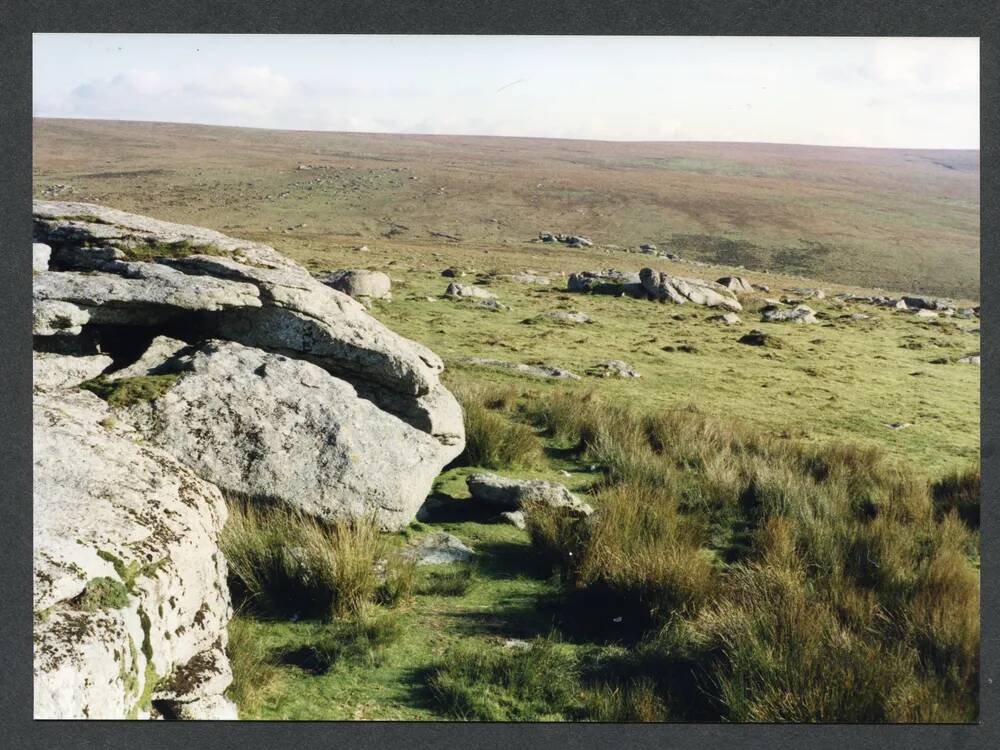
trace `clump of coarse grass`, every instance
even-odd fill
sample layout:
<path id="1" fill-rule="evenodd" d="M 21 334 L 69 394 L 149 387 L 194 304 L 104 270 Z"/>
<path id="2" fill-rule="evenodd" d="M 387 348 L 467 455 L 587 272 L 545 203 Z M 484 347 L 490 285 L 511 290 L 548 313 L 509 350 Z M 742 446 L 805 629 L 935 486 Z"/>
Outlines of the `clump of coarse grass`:
<path id="1" fill-rule="evenodd" d="M 714 584 L 715 569 L 712 555 L 699 547 L 695 527 L 679 514 L 674 496 L 655 487 L 632 483 L 611 486 L 598 492 L 593 501 L 601 510 L 592 518 L 578 519 L 567 516 L 558 509 L 534 508 L 526 516 L 529 535 L 536 550 L 551 567 L 559 572 L 564 580 L 577 589 L 594 589 L 605 602 L 620 602 L 621 609 L 629 613 L 630 629 L 636 616 L 649 623 L 664 621 L 676 612 L 694 613 L 708 599 Z"/>
<path id="2" fill-rule="evenodd" d="M 978 471 L 959 472 L 930 484 L 916 471 L 891 458 L 878 446 L 837 443 L 816 446 L 769 434 L 732 420 L 718 420 L 690 408 L 653 413 L 606 405 L 592 396 L 558 393 L 544 405 L 527 405 L 537 424 L 604 469 L 592 501 L 599 512 L 584 521 L 537 508 L 528 514 L 528 531 L 535 550 L 562 580 L 578 621 L 589 613 L 619 614 L 615 617 L 590 615 L 599 636 L 620 641 L 629 622 L 638 623 L 637 639 L 663 628 L 675 635 L 641 648 L 639 674 L 654 677 L 657 685 L 697 675 L 697 686 L 686 685 L 699 698 L 687 703 L 675 701 L 678 689 L 665 690 L 646 683 L 643 693 L 657 694 L 674 718 L 736 721 L 971 721 L 977 714 L 979 619 L 978 534 L 972 508 L 978 511 Z M 629 715 L 623 685 L 611 686 L 599 715 Z"/>
<path id="3" fill-rule="evenodd" d="M 251 715 L 273 694 L 281 687 L 281 670 L 277 659 L 270 649 L 255 633 L 251 622 L 245 616 L 238 614 L 229 621 L 227 651 L 233 675 L 232 682 L 227 690 L 227 694 L 236 704 L 241 714 Z"/>
<path id="4" fill-rule="evenodd" d="M 420 595 L 439 596 L 463 596 L 468 592 L 474 580 L 474 571 L 471 566 L 463 565 L 451 565 L 447 569 L 439 570 L 430 570 L 426 572 L 423 579 L 416 587 L 416 593 Z"/>
<path id="5" fill-rule="evenodd" d="M 564 444 L 578 445 L 584 425 L 595 418 L 595 411 L 602 408 L 596 390 L 578 391 L 557 390 L 547 394 L 542 398 L 531 400 L 526 407 L 528 413 L 535 423 L 547 435 Z"/>
<path id="6" fill-rule="evenodd" d="M 375 603 L 392 603 L 405 598 L 413 580 L 412 568 L 392 551 L 374 519 L 324 522 L 287 507 L 231 499 L 229 518 L 220 538 L 220 547 L 228 562 L 230 586 L 235 602 L 261 613 L 327 618 L 359 614 Z"/>
<path id="7" fill-rule="evenodd" d="M 658 693 L 656 683 L 648 677 L 638 677 L 623 683 L 606 683 L 585 691 L 583 714 L 587 720 L 616 723 L 649 722 L 664 722 L 669 720 L 669 712 L 664 700 Z"/>
<path id="8" fill-rule="evenodd" d="M 700 664 L 705 673 L 704 685 L 724 719 L 739 722 L 795 722 L 840 721 L 877 722 L 907 720 L 903 708 L 892 703 L 915 677 L 916 654 L 904 644 L 887 644 L 845 630 L 829 606 L 811 592 L 802 570 L 784 567 L 738 565 L 729 576 L 727 595 L 702 611 L 694 621 Z"/>
<path id="9" fill-rule="evenodd" d="M 956 470 L 934 482 L 931 489 L 935 512 L 941 517 L 953 511 L 971 528 L 978 529 L 980 521 L 980 471 L 977 465 L 960 470 Z"/>
<path id="10" fill-rule="evenodd" d="M 444 714 L 454 719 L 488 721 L 529 721 L 566 719 L 578 710 L 579 679 L 575 659 L 550 638 L 535 638 L 528 648 L 468 640 L 460 641 L 450 648 L 433 668 L 428 680 L 428 686 L 437 705 Z"/>
<path id="11" fill-rule="evenodd" d="M 481 395 L 468 391 L 462 403 L 467 446 L 460 460 L 464 464 L 498 469 L 507 468 L 530 468 L 539 464 L 543 456 L 542 445 L 534 431 L 528 426 L 492 409 L 476 398 Z"/>

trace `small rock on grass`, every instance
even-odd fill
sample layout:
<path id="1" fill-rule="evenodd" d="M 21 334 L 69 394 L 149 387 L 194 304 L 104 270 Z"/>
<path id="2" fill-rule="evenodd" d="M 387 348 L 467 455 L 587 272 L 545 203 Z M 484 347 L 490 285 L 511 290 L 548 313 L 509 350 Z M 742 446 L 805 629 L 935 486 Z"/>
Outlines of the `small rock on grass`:
<path id="1" fill-rule="evenodd" d="M 400 554 L 415 561 L 418 566 L 425 565 L 458 563 L 471 561 L 475 555 L 474 550 L 467 546 L 459 539 L 453 535 L 443 532 L 439 532 L 419 537 Z"/>
<path id="2" fill-rule="evenodd" d="M 524 511 L 508 511 L 500 514 L 500 518 L 505 522 L 521 530 L 526 529 L 526 521 Z"/>
<path id="3" fill-rule="evenodd" d="M 742 323 L 740 318 L 736 313 L 731 312 L 720 315 L 716 315 L 709 318 L 710 321 L 719 322 L 728 325 L 736 325 Z"/>
<path id="4" fill-rule="evenodd" d="M 610 360 L 595 365 L 588 370 L 588 374 L 600 377 L 637 378 L 642 376 L 635 368 L 621 360 Z"/>
<path id="5" fill-rule="evenodd" d="M 566 508 L 576 515 L 585 516 L 593 512 L 591 507 L 578 498 L 564 486 L 558 483 L 541 480 L 521 480 L 508 478 L 488 473 L 478 473 L 467 476 L 466 483 L 473 500 L 492 506 L 503 512 L 516 512 L 536 503 L 552 507 Z"/>

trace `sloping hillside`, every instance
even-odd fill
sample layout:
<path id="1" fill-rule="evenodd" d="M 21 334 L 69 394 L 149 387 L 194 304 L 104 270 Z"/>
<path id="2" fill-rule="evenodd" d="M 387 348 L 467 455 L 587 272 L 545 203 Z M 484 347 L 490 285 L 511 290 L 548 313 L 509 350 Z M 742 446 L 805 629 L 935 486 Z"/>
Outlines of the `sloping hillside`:
<path id="1" fill-rule="evenodd" d="M 468 245 L 521 246 L 543 230 L 584 234 L 600 245 L 630 248 L 649 242 L 685 258 L 889 290 L 979 298 L 979 153 L 975 151 L 923 151 L 725 143 L 616 143 L 541 139 L 294 132 L 155 123 L 35 119 L 35 196 L 97 202 L 280 241 L 281 235 L 292 233 L 346 242 L 372 239 L 430 246 L 457 242 Z"/>

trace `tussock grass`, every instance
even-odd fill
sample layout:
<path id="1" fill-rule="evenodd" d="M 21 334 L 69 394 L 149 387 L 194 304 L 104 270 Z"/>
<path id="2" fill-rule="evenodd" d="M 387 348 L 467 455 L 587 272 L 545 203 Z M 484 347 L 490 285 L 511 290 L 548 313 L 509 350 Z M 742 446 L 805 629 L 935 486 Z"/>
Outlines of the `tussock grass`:
<path id="1" fill-rule="evenodd" d="M 375 604 L 394 604 L 408 597 L 414 581 L 413 565 L 394 554 L 374 519 L 326 523 L 285 507 L 257 504 L 244 500 L 229 498 L 230 515 L 220 539 L 220 546 L 228 562 L 231 591 L 236 602 L 260 613 L 330 618 L 362 615 Z"/>
<path id="2" fill-rule="evenodd" d="M 540 464 L 543 458 L 542 444 L 533 430 L 526 424 L 510 419 L 504 412 L 510 409 L 516 401 L 516 392 L 511 389 L 456 388 L 456 395 L 462 404 L 466 437 L 466 448 L 459 461 L 466 465 L 487 467 L 496 469 L 511 468 L 531 468 Z"/>
<path id="3" fill-rule="evenodd" d="M 945 515 L 953 511 L 971 528 L 978 529 L 980 521 L 980 471 L 978 465 L 953 472 L 941 478 L 933 484 L 932 491 L 935 511 L 940 515 Z"/>
<path id="4" fill-rule="evenodd" d="M 638 677 L 621 684 L 605 684 L 589 690 L 585 693 L 583 713 L 588 720 L 618 723 L 647 722 L 662 722 L 669 721 L 669 710 L 658 693 L 655 681 L 647 677 Z"/>
<path id="5" fill-rule="evenodd" d="M 977 715 L 979 584 L 975 563 L 979 540 L 971 509 L 978 508 L 978 471 L 958 472 L 932 483 L 872 446 L 847 444 L 807 445 L 684 408 L 652 414 L 600 403 L 593 394 L 564 392 L 526 408 L 540 427 L 604 469 L 592 501 L 599 512 L 582 522 L 541 507 L 528 514 L 528 531 L 539 557 L 561 576 L 568 595 L 602 605 L 576 609 L 593 613 L 590 627 L 614 640 L 629 629 L 610 625 L 607 610 L 612 606 L 636 636 L 648 639 L 640 653 L 659 670 L 632 692 L 624 684 L 603 687 L 591 696 L 598 716 L 660 715 L 653 694 L 667 707 L 672 692 L 665 676 L 685 672 L 696 675 L 698 702 L 668 712 L 676 718 L 713 718 L 737 721 L 969 721 Z"/>

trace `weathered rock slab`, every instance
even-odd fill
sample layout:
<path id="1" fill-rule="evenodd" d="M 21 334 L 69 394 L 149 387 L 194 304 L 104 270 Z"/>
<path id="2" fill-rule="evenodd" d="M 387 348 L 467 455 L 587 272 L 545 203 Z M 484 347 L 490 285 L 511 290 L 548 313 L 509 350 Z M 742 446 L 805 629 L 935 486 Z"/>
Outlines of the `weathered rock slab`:
<path id="1" fill-rule="evenodd" d="M 762 322 L 790 322 L 798 324 L 809 324 L 818 322 L 814 310 L 805 305 L 800 305 L 792 310 L 778 309 L 766 309 L 762 311 Z"/>
<path id="2" fill-rule="evenodd" d="M 72 387 L 99 375 L 113 363 L 112 359 L 106 355 L 73 356 L 51 353 L 34 352 L 33 357 L 33 389 L 38 390 L 48 390 Z"/>
<path id="3" fill-rule="evenodd" d="M 403 550 L 402 555 L 414 560 L 418 566 L 460 563 L 468 562 L 474 559 L 476 552 L 453 535 L 443 532 L 437 532 L 420 537 L 412 544 Z"/>
<path id="4" fill-rule="evenodd" d="M 569 371 L 552 365 L 515 363 L 492 358 L 467 358 L 462 361 L 470 365 L 489 367 L 512 370 L 516 372 L 534 377 L 573 380 L 580 380 L 580 376 Z"/>
<path id="5" fill-rule="evenodd" d="M 426 497 L 438 472 L 461 451 L 461 446 L 445 446 L 433 436 L 410 425 L 360 396 L 349 383 L 308 362 L 226 341 L 208 341 L 196 348 L 177 382 L 155 401 L 135 404 L 123 416 L 147 438 L 221 488 L 243 495 L 278 499 L 309 514 L 328 519 L 375 515 L 386 529 L 399 529 L 411 521 Z"/>
<path id="6" fill-rule="evenodd" d="M 191 665 L 197 654 L 210 649 L 220 653 L 210 676 L 201 676 L 189 691 L 177 691 L 163 698 L 175 704 L 221 695 L 231 678 L 225 654 L 226 628 L 231 612 L 224 559 L 217 551 L 217 538 L 226 519 L 226 506 L 219 491 L 163 451 L 133 442 L 128 436 L 103 426 L 110 413 L 103 401 L 83 390 L 36 391 L 34 399 L 34 564 L 35 718 L 121 718 L 149 716 L 151 705 L 145 699 L 160 699 L 150 683 Z"/>
<path id="7" fill-rule="evenodd" d="M 563 485 L 542 480 L 521 480 L 502 477 L 495 474 L 480 473 L 468 476 L 466 482 L 473 500 L 493 507 L 502 512 L 514 512 L 528 510 L 534 504 L 566 509 L 577 515 L 586 516 L 593 512 L 591 507 L 577 497 Z"/>
<path id="8" fill-rule="evenodd" d="M 587 373 L 594 376 L 608 378 L 608 377 L 625 378 L 638 378 L 642 376 L 635 368 L 623 361 L 619 360 L 610 360 L 608 361 L 599 363 L 588 369 Z"/>

